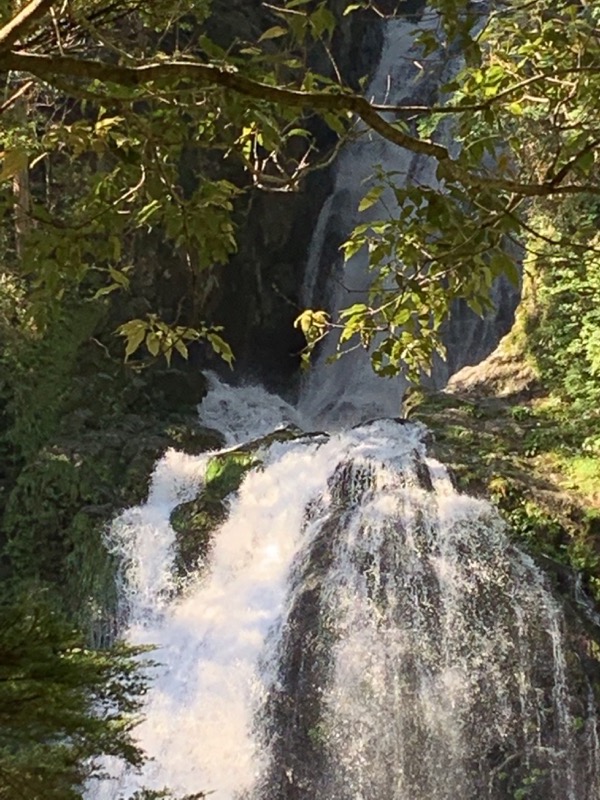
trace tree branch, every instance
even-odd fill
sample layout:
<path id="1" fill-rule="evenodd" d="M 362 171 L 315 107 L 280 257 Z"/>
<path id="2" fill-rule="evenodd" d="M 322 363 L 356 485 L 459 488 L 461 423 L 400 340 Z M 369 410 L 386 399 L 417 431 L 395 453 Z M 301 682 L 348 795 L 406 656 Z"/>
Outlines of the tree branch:
<path id="1" fill-rule="evenodd" d="M 365 98 L 351 93 L 305 92 L 255 81 L 235 71 L 214 65 L 188 61 L 176 61 L 132 67 L 105 63 L 95 60 L 81 59 L 67 56 L 41 55 L 28 53 L 0 52 L 0 69 L 28 72 L 52 85 L 54 77 L 65 77 L 95 80 L 135 88 L 157 81 L 178 82 L 187 80 L 206 85 L 216 85 L 256 99 L 296 108 L 311 108 L 317 111 L 347 111 L 355 113 L 371 128 L 390 141 L 413 152 L 431 156 L 439 160 L 449 159 L 449 153 L 445 147 L 410 136 L 391 123 L 384 120 Z"/>
<path id="2" fill-rule="evenodd" d="M 15 16 L 0 29 L 0 51 L 8 50 L 15 44 L 31 24 L 40 18 L 49 10 L 56 0 L 30 0 Z"/>
<path id="3" fill-rule="evenodd" d="M 600 139 L 595 139 L 590 141 L 574 156 L 566 163 L 562 167 L 554 176 L 549 178 L 550 182 L 553 186 L 561 183 L 581 158 L 596 149 L 600 143 Z"/>
<path id="4" fill-rule="evenodd" d="M 0 105 L 0 114 L 2 114 L 8 110 L 25 94 L 29 91 L 34 82 L 33 80 L 28 80 L 23 84 L 8 98 Z"/>
<path id="5" fill-rule="evenodd" d="M 0 52 L 0 69 L 29 72 L 50 85 L 58 86 L 58 79 L 65 77 L 99 81 L 133 88 L 142 87 L 157 81 L 170 83 L 191 82 L 196 86 L 218 86 L 257 100 L 278 104 L 289 108 L 310 109 L 317 111 L 354 113 L 371 129 L 387 140 L 414 153 L 432 157 L 440 163 L 438 177 L 459 182 L 467 186 L 493 189 L 530 197 L 578 193 L 584 191 L 600 195 L 600 186 L 575 184 L 561 185 L 556 179 L 537 183 L 526 183 L 500 178 L 490 178 L 469 170 L 451 159 L 448 149 L 442 145 L 412 136 L 382 117 L 375 106 L 362 96 L 347 92 L 308 92 L 259 82 L 245 76 L 231 68 L 191 61 L 175 61 L 137 66 L 126 66 L 67 56 L 8 52 Z"/>

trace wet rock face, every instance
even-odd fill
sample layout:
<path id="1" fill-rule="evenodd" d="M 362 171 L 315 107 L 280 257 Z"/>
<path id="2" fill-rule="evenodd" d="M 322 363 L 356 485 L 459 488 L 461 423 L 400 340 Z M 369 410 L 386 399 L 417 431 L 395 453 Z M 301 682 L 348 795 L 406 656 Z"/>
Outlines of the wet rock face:
<path id="1" fill-rule="evenodd" d="M 464 301 L 457 301 L 454 305 L 449 321 L 444 327 L 443 336 L 447 351 L 446 359 L 437 361 L 434 367 L 432 384 L 438 389 L 443 387 L 453 375 L 464 367 L 478 364 L 493 352 L 502 338 L 511 330 L 515 317 L 515 312 L 520 300 L 520 287 L 516 287 L 504 278 L 499 278 L 492 287 L 492 300 L 495 308 L 483 318 L 475 314 Z"/>
<path id="2" fill-rule="evenodd" d="M 263 711 L 264 719 L 262 723 L 270 749 L 270 766 L 263 778 L 258 794 L 259 800 L 303 800 L 324 795 L 318 794 L 320 779 L 327 767 L 325 748 L 326 742 L 322 702 L 322 689 L 329 681 L 333 665 L 331 654 L 332 641 L 330 613 L 322 599 L 322 589 L 333 560 L 335 535 L 342 523 L 344 512 L 338 509 L 325 523 L 310 552 L 294 577 L 294 600 L 288 616 L 280 649 L 279 679 L 277 685 L 270 692 Z"/>
<path id="3" fill-rule="evenodd" d="M 307 528 L 316 523 L 320 529 L 296 560 L 290 582 L 286 619 L 278 649 L 278 672 L 258 722 L 271 755 L 269 765 L 254 795 L 262 800 L 287 800 L 375 798 L 429 800 L 504 800 L 528 797 L 537 800 L 596 797 L 596 717 L 589 705 L 595 678 L 584 666 L 575 635 L 566 635 L 561 609 L 536 565 L 508 542 L 493 513 L 474 503 L 471 512 L 446 520 L 436 515 L 436 487 L 421 477 L 428 464 L 416 457 L 394 481 L 387 514 L 375 524 L 373 512 L 382 498 L 377 464 L 339 463 L 323 496 L 307 512 Z M 393 506 L 399 486 L 408 489 L 394 510 Z M 582 631 L 578 623 L 569 619 L 573 631 Z"/>
<path id="4" fill-rule="evenodd" d="M 206 394 L 206 380 L 200 371 L 168 368 L 168 369 L 158 368 L 149 372 L 146 384 L 146 390 L 151 397 L 155 406 L 161 407 L 166 411 L 176 411 L 185 408 L 192 410 L 198 405 Z"/>

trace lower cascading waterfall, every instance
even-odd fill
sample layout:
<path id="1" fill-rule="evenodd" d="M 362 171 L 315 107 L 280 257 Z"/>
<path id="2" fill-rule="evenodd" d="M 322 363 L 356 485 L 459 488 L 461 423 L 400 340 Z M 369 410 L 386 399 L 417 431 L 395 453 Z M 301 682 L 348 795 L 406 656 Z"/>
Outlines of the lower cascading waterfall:
<path id="1" fill-rule="evenodd" d="M 231 501 L 228 519 L 216 533 L 205 564 L 180 587 L 174 575 L 174 534 L 168 520 L 173 507 L 197 493 L 208 459 L 169 452 L 156 468 L 147 504 L 124 513 L 114 524 L 110 542 L 123 560 L 122 600 L 130 642 L 157 644 L 155 676 L 137 735 L 151 759 L 141 774 L 119 773 L 115 765 L 105 765 L 114 775 L 89 787 L 89 800 L 129 797 L 142 787 L 179 793 L 212 792 L 215 800 L 558 800 L 596 800 L 600 795 L 600 757 L 594 696 L 577 657 L 567 643 L 563 611 L 536 564 L 511 543 L 500 519 L 487 503 L 457 493 L 444 467 L 427 457 L 424 428 L 399 421 L 378 420 L 336 435 L 308 435 L 262 447 L 262 466 L 249 472 Z"/>

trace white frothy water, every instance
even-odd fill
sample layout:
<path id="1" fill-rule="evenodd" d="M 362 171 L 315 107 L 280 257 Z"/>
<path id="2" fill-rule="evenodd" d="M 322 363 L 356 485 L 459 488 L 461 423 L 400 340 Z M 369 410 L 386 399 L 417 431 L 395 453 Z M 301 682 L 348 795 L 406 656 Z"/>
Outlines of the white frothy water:
<path id="1" fill-rule="evenodd" d="M 562 615 L 534 564 L 509 546 L 502 524 L 486 504 L 448 491 L 434 494 L 417 486 L 382 485 L 387 467 L 377 473 L 373 493 L 363 499 L 339 545 L 322 601 L 335 612 L 336 643 L 332 655 L 335 673 L 324 696 L 323 726 L 328 731 L 326 745 L 337 774 L 328 797 L 442 800 L 495 796 L 503 789 L 499 766 L 492 763 L 483 782 L 478 774 L 483 760 L 522 761 L 521 770 L 551 773 L 549 798 L 575 798 L 572 700 L 566 687 L 563 638 L 558 628 Z M 557 717 L 551 737 L 545 742 L 552 755 L 540 768 L 542 722 L 529 712 L 539 707 L 544 688 L 530 658 L 523 658 L 523 647 L 538 647 L 550 659 L 552 676 L 544 690 L 552 692 L 552 712 Z M 369 566 L 367 571 L 355 568 L 360 559 Z M 581 786 L 581 797 L 588 797 L 588 788 Z"/>
<path id="2" fill-rule="evenodd" d="M 262 447 L 263 466 L 248 473 L 231 502 L 228 519 L 215 534 L 207 563 L 179 595 L 174 571 L 175 537 L 168 520 L 174 507 L 197 494 L 211 454 L 193 457 L 170 451 L 156 466 L 147 503 L 116 519 L 110 538 L 123 563 L 122 601 L 128 620 L 126 638 L 134 644 L 156 644 L 157 669 L 136 738 L 151 759 L 139 775 L 107 763 L 114 777 L 89 787 L 88 800 L 127 798 L 143 787 L 183 794 L 212 790 L 216 800 L 282 800 L 324 798 L 330 800 L 502 800 L 524 786 L 538 787 L 532 797 L 548 800 L 597 800 L 599 765 L 597 721 L 590 692 L 581 701 L 570 691 L 561 611 L 535 564 L 511 545 L 496 514 L 486 503 L 457 494 L 441 464 L 426 458 L 422 427 L 383 420 L 330 436 L 307 436 Z M 247 387 L 227 390 L 213 381 L 216 404 L 247 440 L 254 419 L 264 420 L 256 397 Z M 269 415 L 277 403 L 266 394 L 261 395 Z M 254 398 L 246 416 L 246 400 Z"/>
<path id="3" fill-rule="evenodd" d="M 207 373 L 209 392 L 202 402 L 200 409 L 200 419 L 203 424 L 216 429 L 222 433 L 228 445 L 236 445 L 268 434 L 278 429 L 290 426 L 302 428 L 302 419 L 296 410 L 279 396 L 268 393 L 263 387 L 254 385 L 245 385 L 236 389 L 220 381 L 214 373 Z"/>
<path id="4" fill-rule="evenodd" d="M 111 777 L 89 786 L 88 800 L 128 798 L 144 787 L 183 795 L 207 790 L 218 800 L 507 800 L 597 800 L 600 795 L 600 750 L 595 698 L 579 671 L 579 694 L 572 691 L 562 611 L 533 562 L 511 545 L 501 522 L 488 504 L 457 494 L 443 466 L 427 457 L 421 427 L 383 420 L 331 435 L 306 436 L 260 447 L 261 466 L 247 473 L 197 575 L 180 582 L 175 569 L 177 542 L 169 520 L 174 509 L 201 492 L 211 454 L 194 457 L 171 451 L 155 467 L 147 503 L 123 513 L 113 524 L 109 545 L 121 558 L 122 635 L 131 643 L 156 645 L 154 679 L 136 735 L 150 760 L 139 775 L 107 761 Z M 259 387 L 228 387 L 213 376 L 201 409 L 201 422 L 222 432 L 229 450 L 281 428 L 325 423 L 329 431 L 379 415 L 397 416 L 402 384 L 374 379 L 364 352 L 330 367 L 317 369 L 309 380 L 298 411 Z M 375 162 L 420 182 L 433 180 L 429 163 L 370 135 L 350 147 L 341 158 L 334 191 L 319 220 L 310 256 L 305 301 L 311 307 L 332 213 L 347 213 L 349 227 Z M 417 68 L 409 75 L 405 65 L 415 57 L 413 28 L 403 21 L 389 24 L 380 67 L 368 94 L 388 104 L 410 97 Z M 338 309 L 367 290 L 365 262 L 355 258 L 330 302 Z"/>
<path id="5" fill-rule="evenodd" d="M 155 644 L 158 663 L 143 722 L 135 736 L 151 760 L 140 775 L 124 771 L 114 762 L 106 764 L 114 777 L 90 788 L 89 796 L 98 800 L 126 797 L 143 788 L 188 793 L 214 788 L 221 798 L 232 798 L 242 787 L 251 785 L 260 760 L 252 738 L 253 711 L 262 696 L 264 677 L 257 672 L 258 658 L 269 630 L 280 615 L 288 567 L 299 545 L 303 506 L 326 476 L 327 458 L 313 459 L 316 446 L 307 443 L 286 447 L 274 444 L 264 463 L 271 468 L 250 474 L 232 505 L 230 520 L 221 528 L 211 553 L 209 573 L 187 587 L 183 596 L 176 597 L 177 583 L 174 575 L 175 535 L 168 518 L 176 506 L 193 498 L 201 487 L 210 454 L 194 457 L 170 450 L 155 467 L 147 503 L 124 513 L 113 523 L 109 545 L 122 559 L 121 603 L 129 617 L 125 637 L 132 644 Z M 202 422 L 219 423 L 229 442 L 250 439 L 290 423 L 295 415 L 288 405 L 256 386 L 233 390 L 212 377 L 212 389 L 203 408 Z M 299 485 L 300 503 L 292 505 L 280 487 Z"/>
<path id="6" fill-rule="evenodd" d="M 264 468 L 248 474 L 231 506 L 229 518 L 217 533 L 206 571 L 178 597 L 174 572 L 175 534 L 168 520 L 174 507 L 193 498 L 201 487 L 210 454 L 193 457 L 170 450 L 155 468 L 146 504 L 123 513 L 113 524 L 109 547 L 121 556 L 121 604 L 129 619 L 124 637 L 133 644 L 155 644 L 157 662 L 151 694 L 144 710 L 145 719 L 135 736 L 151 760 L 140 775 L 121 770 L 116 763 L 106 763 L 114 778 L 90 788 L 89 797 L 99 800 L 131 795 L 142 788 L 188 793 L 209 789 L 225 800 L 251 788 L 263 764 L 253 733 L 255 715 L 274 676 L 258 668 L 268 634 L 281 622 L 290 566 L 305 542 L 304 533 L 305 509 L 324 486 L 338 459 L 356 449 L 369 453 L 369 438 L 349 434 L 327 444 L 309 439 L 271 445 L 264 455 Z M 202 422 L 218 423 L 231 444 L 235 438 L 245 441 L 297 419 L 291 407 L 258 387 L 230 388 L 211 378 L 211 390 L 203 406 Z"/>

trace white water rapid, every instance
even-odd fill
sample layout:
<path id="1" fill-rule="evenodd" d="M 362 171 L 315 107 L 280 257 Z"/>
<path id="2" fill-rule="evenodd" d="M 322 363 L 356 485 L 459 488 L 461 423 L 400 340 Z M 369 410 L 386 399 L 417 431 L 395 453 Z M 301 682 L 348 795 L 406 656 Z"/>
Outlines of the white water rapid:
<path id="1" fill-rule="evenodd" d="M 111 777 L 89 786 L 88 800 L 128 799 L 143 787 L 185 795 L 210 790 L 216 800 L 496 800 L 520 797 L 542 800 L 596 800 L 600 795 L 597 719 L 584 674 L 570 666 L 563 613 L 535 564 L 510 544 L 500 520 L 486 503 L 457 494 L 443 466 L 427 457 L 422 427 L 390 419 L 371 422 L 337 434 L 303 435 L 254 447 L 261 465 L 247 473 L 237 493 L 228 496 L 229 516 L 215 533 L 203 567 L 182 582 L 175 574 L 176 538 L 169 521 L 173 509 L 200 493 L 212 454 L 190 457 L 170 450 L 156 466 L 147 503 L 123 513 L 114 523 L 109 543 L 121 555 L 124 634 L 131 643 L 154 643 L 159 663 L 136 737 L 151 759 L 139 775 L 107 762 Z M 205 405 L 210 422 L 228 431 L 230 445 L 273 427 L 276 408 L 284 425 L 295 419 L 295 411 L 261 389 L 225 387 L 215 379 Z"/>

